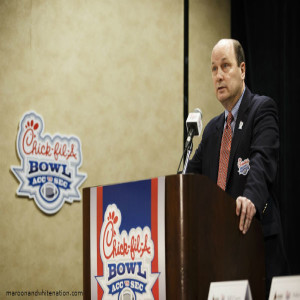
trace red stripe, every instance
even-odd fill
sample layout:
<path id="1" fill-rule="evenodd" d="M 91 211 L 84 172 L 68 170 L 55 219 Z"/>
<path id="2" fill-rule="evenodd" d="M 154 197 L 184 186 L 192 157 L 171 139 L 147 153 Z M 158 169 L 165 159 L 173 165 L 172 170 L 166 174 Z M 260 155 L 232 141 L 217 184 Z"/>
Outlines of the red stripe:
<path id="1" fill-rule="evenodd" d="M 158 227 L 157 223 L 158 207 L 158 179 L 156 178 L 152 179 L 151 186 L 151 235 L 154 245 L 154 258 L 152 262 L 152 273 L 157 273 L 158 271 Z M 154 285 L 152 289 L 152 292 L 155 300 L 159 299 L 159 281 L 157 280 Z"/>
<path id="2" fill-rule="evenodd" d="M 103 265 L 100 254 L 100 235 L 101 229 L 103 222 L 103 187 L 97 187 L 97 276 L 103 276 Z M 99 300 L 101 300 L 103 295 L 103 291 L 99 284 L 98 285 L 97 291 L 98 299 Z"/>

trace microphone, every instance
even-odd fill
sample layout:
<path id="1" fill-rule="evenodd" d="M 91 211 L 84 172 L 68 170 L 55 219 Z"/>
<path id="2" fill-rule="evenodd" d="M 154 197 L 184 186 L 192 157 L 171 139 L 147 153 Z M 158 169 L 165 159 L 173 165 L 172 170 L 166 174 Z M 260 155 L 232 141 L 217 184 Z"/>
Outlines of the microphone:
<path id="1" fill-rule="evenodd" d="M 201 134 L 202 128 L 202 112 L 199 108 L 195 108 L 193 112 L 189 114 L 187 119 L 186 121 L 186 125 L 188 134 L 187 139 L 185 145 L 185 149 L 187 149 L 191 143 L 193 138 L 195 135 L 198 136 Z"/>
<path id="2" fill-rule="evenodd" d="M 177 174 L 181 174 L 180 173 L 184 174 L 186 173 L 187 167 L 189 160 L 190 155 L 192 151 L 193 145 L 192 140 L 195 135 L 199 136 L 201 134 L 202 128 L 202 112 L 199 108 L 195 108 L 193 112 L 189 114 L 187 119 L 186 121 L 186 125 L 188 134 L 185 145 L 184 151 L 182 156 L 178 167 Z M 180 167 L 185 155 L 186 153 L 185 161 L 184 163 L 182 172 L 179 172 Z"/>

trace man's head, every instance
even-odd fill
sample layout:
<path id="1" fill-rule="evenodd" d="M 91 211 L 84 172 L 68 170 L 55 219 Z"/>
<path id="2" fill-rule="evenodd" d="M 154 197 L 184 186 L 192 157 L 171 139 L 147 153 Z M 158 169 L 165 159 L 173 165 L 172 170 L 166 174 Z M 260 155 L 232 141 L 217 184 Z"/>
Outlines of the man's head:
<path id="1" fill-rule="evenodd" d="M 244 79 L 245 81 L 245 61 L 244 52 L 239 42 L 235 40 L 229 39 L 222 39 L 215 45 L 212 51 L 211 57 L 212 77 L 217 98 L 226 109 L 230 111 L 234 106 L 240 97 L 242 93 L 245 86 Z"/>

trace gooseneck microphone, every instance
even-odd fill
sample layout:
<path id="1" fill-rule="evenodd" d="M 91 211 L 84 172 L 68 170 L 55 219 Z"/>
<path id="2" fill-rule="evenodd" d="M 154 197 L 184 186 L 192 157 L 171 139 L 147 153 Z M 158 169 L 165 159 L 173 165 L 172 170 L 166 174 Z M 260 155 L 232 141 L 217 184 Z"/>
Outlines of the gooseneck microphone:
<path id="1" fill-rule="evenodd" d="M 189 159 L 191 153 L 193 148 L 193 144 L 192 142 L 194 135 L 198 136 L 201 134 L 202 128 L 202 112 L 199 108 L 195 108 L 194 111 L 189 114 L 187 119 L 186 122 L 186 126 L 188 134 L 185 144 L 184 151 L 182 156 L 178 167 L 177 174 L 180 173 L 185 174 L 186 172 L 187 167 Z M 186 153 L 186 157 L 182 172 L 179 172 L 180 167 L 181 163 L 184 158 L 184 157 Z"/>
<path id="2" fill-rule="evenodd" d="M 188 134 L 187 139 L 185 144 L 185 148 L 186 148 L 191 144 L 192 140 L 195 135 L 198 136 L 201 134 L 202 128 L 202 112 L 199 108 L 195 108 L 193 112 L 189 114 L 187 119 L 186 122 L 186 126 Z"/>

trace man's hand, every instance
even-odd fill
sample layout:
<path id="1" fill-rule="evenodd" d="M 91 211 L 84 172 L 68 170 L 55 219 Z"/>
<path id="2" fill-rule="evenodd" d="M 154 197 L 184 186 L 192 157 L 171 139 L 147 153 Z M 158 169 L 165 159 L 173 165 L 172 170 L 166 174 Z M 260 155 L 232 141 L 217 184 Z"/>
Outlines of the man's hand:
<path id="1" fill-rule="evenodd" d="M 248 230 L 251 224 L 253 216 L 255 216 L 256 212 L 256 209 L 254 205 L 250 200 L 245 197 L 239 196 L 236 200 L 236 212 L 237 216 L 240 216 L 239 230 L 240 229 L 245 235 Z"/>

